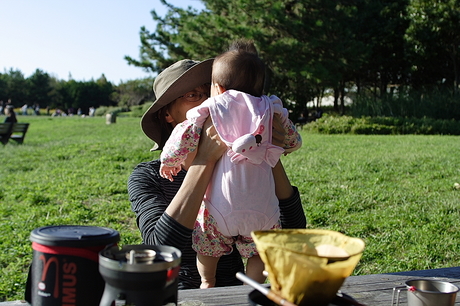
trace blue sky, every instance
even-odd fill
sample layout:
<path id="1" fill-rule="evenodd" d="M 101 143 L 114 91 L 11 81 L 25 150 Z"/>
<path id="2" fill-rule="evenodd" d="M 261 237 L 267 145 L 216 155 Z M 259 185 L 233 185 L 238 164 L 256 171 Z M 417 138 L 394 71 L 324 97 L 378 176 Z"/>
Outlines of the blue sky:
<path id="1" fill-rule="evenodd" d="M 149 11 L 154 10 L 160 15 L 164 15 L 166 10 L 159 0 L 33 0 L 0 0 L 0 73 L 7 71 L 11 68 L 20 70 L 26 78 L 33 74 L 36 69 L 40 69 L 61 80 L 68 80 L 70 73 L 74 80 L 83 81 L 96 80 L 104 73 L 107 79 L 115 84 L 123 81 L 150 76 L 140 68 L 129 66 L 124 59 L 125 54 L 138 59 L 140 42 L 139 32 L 142 25 L 152 32 L 155 28 L 155 24 Z M 167 2 L 184 8 L 191 7 L 203 10 L 204 6 L 200 0 L 171 0 Z"/>

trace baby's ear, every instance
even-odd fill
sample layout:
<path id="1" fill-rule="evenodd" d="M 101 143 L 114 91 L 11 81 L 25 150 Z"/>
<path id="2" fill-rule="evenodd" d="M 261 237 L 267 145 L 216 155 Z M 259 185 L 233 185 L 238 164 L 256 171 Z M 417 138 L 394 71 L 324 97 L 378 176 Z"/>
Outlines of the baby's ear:
<path id="1" fill-rule="evenodd" d="M 219 94 L 221 94 L 225 92 L 227 90 L 224 87 L 217 83 L 214 83 L 213 86 L 215 86 L 218 93 Z"/>

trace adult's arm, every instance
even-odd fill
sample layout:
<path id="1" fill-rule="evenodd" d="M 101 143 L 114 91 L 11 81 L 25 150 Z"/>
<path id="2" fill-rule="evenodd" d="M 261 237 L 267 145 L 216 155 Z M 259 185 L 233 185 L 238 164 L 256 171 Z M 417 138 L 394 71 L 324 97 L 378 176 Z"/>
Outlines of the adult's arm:
<path id="1" fill-rule="evenodd" d="M 191 239 L 192 230 L 188 229 L 166 214 L 165 213 L 167 207 L 179 188 L 185 176 L 185 171 L 179 172 L 173 183 L 159 175 L 160 160 L 155 160 L 139 164 L 132 172 L 128 180 L 128 192 L 132 210 L 136 215 L 136 221 L 144 243 L 149 244 L 169 245 L 171 246 L 180 247 L 187 241 Z"/>
<path id="2" fill-rule="evenodd" d="M 272 170 L 275 181 L 275 188 L 276 194 L 279 200 L 280 213 L 280 217 L 282 228 L 306 228 L 306 218 L 303 209 L 298 189 L 294 186 L 292 186 L 280 160 L 277 164 Z"/>
<path id="3" fill-rule="evenodd" d="M 215 165 L 225 151 L 226 146 L 220 139 L 209 117 L 204 126 L 198 149 L 194 158 L 191 153 L 189 157 L 194 159 L 190 166 L 186 164 L 184 168 L 188 168 L 187 173 L 181 187 L 167 208 L 165 212 L 179 223 L 188 228 L 193 229 L 197 215 L 203 199 L 206 190 L 212 176 Z"/>
<path id="4" fill-rule="evenodd" d="M 137 221 L 144 243 L 151 244 L 166 244 L 174 246 L 183 246 L 183 242 L 190 238 L 196 217 L 216 162 L 225 150 L 225 146 L 218 141 L 218 137 L 209 121 L 205 126 L 197 154 L 191 165 L 187 165 L 188 169 L 187 174 L 182 170 L 173 182 L 161 178 L 158 171 L 159 162 L 155 161 L 138 165 L 131 175 L 128 181 L 128 191 L 132 208 L 137 217 Z M 180 240 L 171 242 L 172 237 Z"/>
<path id="5" fill-rule="evenodd" d="M 295 186 L 292 186 L 280 159 L 272 170 L 275 182 L 275 192 L 279 202 L 281 217 L 280 215 L 281 223 L 283 228 L 306 228 L 306 219 L 298 190 Z M 279 146 L 283 145 L 285 137 L 285 130 L 279 115 L 275 113 L 273 123 L 273 134 L 272 143 Z"/>

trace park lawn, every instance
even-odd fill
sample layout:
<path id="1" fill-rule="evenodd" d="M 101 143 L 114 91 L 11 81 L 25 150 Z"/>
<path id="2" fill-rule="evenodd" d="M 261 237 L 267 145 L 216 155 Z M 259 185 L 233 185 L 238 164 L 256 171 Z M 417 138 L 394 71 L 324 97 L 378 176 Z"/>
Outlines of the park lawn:
<path id="1" fill-rule="evenodd" d="M 363 239 L 366 243 L 364 254 L 354 273 L 355 275 L 458 266 L 460 262 L 458 251 L 460 247 L 460 190 L 453 185 L 460 182 L 460 138 L 456 136 L 425 136 L 415 135 L 393 136 L 327 135 L 306 133 L 302 132 L 304 145 L 300 150 L 281 158 L 293 185 L 299 187 L 309 228 L 330 229 Z M 10 143 L 0 149 L 0 243 L 2 251 L 0 255 L 0 301 L 23 299 L 26 272 L 33 256 L 29 234 L 34 228 L 50 225 L 75 224 L 112 227 L 120 232 L 122 244 L 140 244 L 141 240 L 129 203 L 126 187 L 127 178 L 137 163 L 158 157 L 158 152 L 149 152 L 152 143 L 141 131 L 138 118 L 118 117 L 116 123 L 107 125 L 102 117 L 87 118 L 73 117 L 53 118 L 49 117 L 19 116 L 19 121 L 31 123 L 23 145 Z"/>

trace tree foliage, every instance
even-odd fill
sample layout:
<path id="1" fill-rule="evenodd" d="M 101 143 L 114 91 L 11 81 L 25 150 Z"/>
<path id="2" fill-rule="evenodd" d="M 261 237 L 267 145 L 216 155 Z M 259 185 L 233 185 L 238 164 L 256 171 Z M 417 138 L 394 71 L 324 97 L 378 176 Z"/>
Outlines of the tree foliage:
<path id="1" fill-rule="evenodd" d="M 120 83 L 110 97 L 121 107 L 128 108 L 142 104 L 147 101 L 154 100 L 154 94 L 152 89 L 153 79 L 149 78 L 144 79 L 132 80 L 125 82 Z"/>
<path id="2" fill-rule="evenodd" d="M 202 0 L 207 9 L 199 11 L 190 8 L 184 9 L 173 6 L 165 0 L 160 0 L 168 9 L 166 16 L 160 16 L 153 9 L 152 17 L 157 23 L 156 30 L 150 31 L 143 26 L 140 35 L 141 44 L 139 60 L 126 56 L 128 63 L 158 73 L 179 59 L 190 58 L 200 60 L 213 57 L 222 52 L 232 40 L 240 38 L 253 39 L 269 69 L 270 83 L 267 92 L 279 95 L 294 112 L 302 112 L 308 102 L 329 92 L 335 96 L 335 109 L 344 113 L 344 96 L 349 95 L 371 97 L 376 105 L 387 99 L 394 99 L 395 95 L 407 95 L 407 89 L 412 91 L 425 89 L 439 82 L 447 82 L 451 87 L 458 91 L 458 49 L 460 42 L 458 28 L 460 12 L 458 0 L 383 0 L 379 1 L 363 0 L 307 0 L 303 1 L 289 0 L 266 1 L 262 0 Z"/>
<path id="3" fill-rule="evenodd" d="M 5 91 L 2 98 L 0 100 L 4 100 L 21 101 L 27 101 L 27 83 L 22 72 L 17 70 L 10 69 L 8 73 L 2 75 L 2 79 L 4 80 L 6 85 L 5 87 Z"/>
<path id="4" fill-rule="evenodd" d="M 457 28 L 460 23 L 460 0 L 302 0 L 233 0 L 202 0 L 206 8 L 201 11 L 191 8 L 176 7 L 165 0 L 160 0 L 168 9 L 164 17 L 152 10 L 152 18 L 157 24 L 155 29 L 141 28 L 139 58 L 126 56 L 127 63 L 157 74 L 178 60 L 186 58 L 201 60 L 214 57 L 224 51 L 233 40 L 243 38 L 254 40 L 261 57 L 267 65 L 267 80 L 266 93 L 278 95 L 295 116 L 304 112 L 310 102 L 331 94 L 334 98 L 335 112 L 345 113 L 345 96 L 353 99 L 351 110 L 356 115 L 401 116 L 415 117 L 432 116 L 438 119 L 460 119 L 460 102 L 458 98 L 460 71 L 460 33 Z M 59 80 L 38 69 L 28 79 L 18 70 L 11 69 L 0 74 L 0 100 L 11 100 L 16 107 L 38 103 L 41 108 L 81 108 L 85 113 L 90 106 L 120 106 L 128 108 L 154 99 L 151 79 L 133 80 L 114 86 L 103 75 L 96 81 L 82 82 L 71 79 L 67 81 Z"/>
<path id="5" fill-rule="evenodd" d="M 27 78 L 18 70 L 11 69 L 0 74 L 0 101 L 5 101 L 11 100 L 14 107 L 20 107 L 26 104 L 30 106 L 38 104 L 41 109 L 59 109 L 66 112 L 72 110 L 75 114 L 79 108 L 83 114 L 88 114 L 89 108 L 92 107 L 98 108 L 102 106 L 119 106 L 125 109 L 135 106 L 154 99 L 154 95 L 152 89 L 153 79 L 149 78 L 128 81 L 115 85 L 108 81 L 103 73 L 97 81 L 78 81 L 71 78 L 67 81 L 59 80 L 38 68 L 31 76 Z"/>
<path id="6" fill-rule="evenodd" d="M 34 104 L 43 105 L 48 105 L 50 96 L 52 89 L 50 80 L 50 76 L 46 73 L 39 69 L 36 69 L 35 73 L 27 79 L 28 87 L 28 100 Z"/>
<path id="7" fill-rule="evenodd" d="M 438 84 L 446 84 L 455 91 L 458 91 L 459 79 L 459 62 L 460 32 L 458 28 L 460 24 L 460 1 L 456 0 L 438 1 L 440 0 L 411 0 L 411 4 L 408 8 L 409 17 L 411 22 L 406 34 L 406 39 L 411 46 L 410 50 L 412 54 L 413 62 L 412 68 L 414 79 L 414 86 L 430 86 Z"/>

